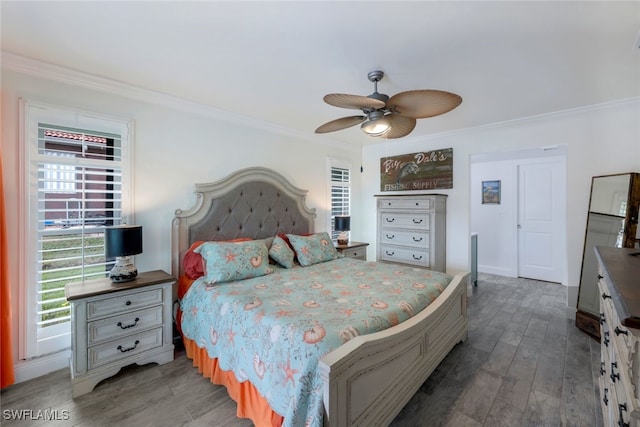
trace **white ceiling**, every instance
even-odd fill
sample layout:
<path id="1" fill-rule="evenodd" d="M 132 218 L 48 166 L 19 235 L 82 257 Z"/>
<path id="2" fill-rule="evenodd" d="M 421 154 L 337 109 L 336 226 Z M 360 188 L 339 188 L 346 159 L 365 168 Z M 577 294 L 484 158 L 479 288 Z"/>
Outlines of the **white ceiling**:
<path id="1" fill-rule="evenodd" d="M 410 89 L 437 89 L 455 92 L 463 97 L 461 106 L 446 115 L 420 120 L 410 138 L 640 96 L 640 51 L 637 40 L 640 29 L 640 2 L 590 1 L 547 2 L 379 1 L 230 2 L 208 1 L 42 2 L 1 0 L 2 51 L 179 97 L 246 117 L 248 125 L 265 122 L 311 138 L 328 138 L 360 145 L 363 133 L 356 127 L 324 135 L 313 135 L 315 128 L 327 121 L 358 112 L 325 105 L 321 98 L 328 93 L 371 94 L 374 85 L 366 79 L 368 71 L 382 69 L 387 75 L 378 85 L 379 92 L 390 95 Z"/>

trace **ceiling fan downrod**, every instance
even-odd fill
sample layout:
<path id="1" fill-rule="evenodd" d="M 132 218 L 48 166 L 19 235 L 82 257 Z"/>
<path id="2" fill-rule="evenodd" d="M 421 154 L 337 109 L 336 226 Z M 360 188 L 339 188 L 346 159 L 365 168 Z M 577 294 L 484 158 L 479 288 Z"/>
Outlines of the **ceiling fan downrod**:
<path id="1" fill-rule="evenodd" d="M 368 79 L 374 83 L 374 92 L 367 97 L 379 100 L 385 103 L 388 101 L 389 97 L 388 95 L 378 93 L 377 84 L 384 76 L 384 72 L 380 70 L 375 70 L 368 73 Z"/>

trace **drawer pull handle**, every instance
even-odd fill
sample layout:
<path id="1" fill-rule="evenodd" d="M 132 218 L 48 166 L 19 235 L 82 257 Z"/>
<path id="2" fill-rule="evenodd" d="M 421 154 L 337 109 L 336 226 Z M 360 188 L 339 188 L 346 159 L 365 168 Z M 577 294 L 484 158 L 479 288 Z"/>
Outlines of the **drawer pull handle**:
<path id="1" fill-rule="evenodd" d="M 423 219 L 419 219 L 419 220 L 414 219 L 412 220 L 414 224 L 419 224 L 423 222 Z"/>
<path id="2" fill-rule="evenodd" d="M 611 296 L 604 293 L 602 293 L 602 295 L 601 295 L 603 300 L 606 300 L 607 298 L 611 299 L 612 298 Z"/>
<path id="3" fill-rule="evenodd" d="M 118 326 L 122 329 L 126 329 L 131 328 L 137 325 L 137 324 L 140 319 L 137 317 L 136 317 L 133 324 L 125 325 L 122 324 L 122 322 L 118 322 L 117 326 Z"/>
<path id="4" fill-rule="evenodd" d="M 423 239 L 423 237 L 418 238 L 414 237 L 412 238 L 414 242 L 421 242 Z"/>
<path id="5" fill-rule="evenodd" d="M 619 406 L 619 417 L 618 426 L 621 427 L 629 427 L 630 425 L 629 423 L 625 423 L 623 420 L 623 416 L 622 412 L 625 411 L 627 411 L 627 407 L 626 403 L 625 403 L 617 405 Z"/>
<path id="6" fill-rule="evenodd" d="M 610 343 L 609 336 L 609 331 L 606 331 L 604 334 L 604 341 L 603 341 L 606 347 L 608 347 L 609 341 Z"/>
<path id="7" fill-rule="evenodd" d="M 386 255 L 391 256 L 392 256 L 396 253 L 395 252 L 391 252 L 387 250 L 386 252 L 385 250 Z"/>
<path id="8" fill-rule="evenodd" d="M 605 374 L 606 373 L 605 366 L 605 362 L 601 362 L 600 372 L 601 376 Z"/>
<path id="9" fill-rule="evenodd" d="M 604 325 L 605 321 L 606 321 L 604 313 L 600 313 L 600 324 L 603 325 Z"/>
<path id="10" fill-rule="evenodd" d="M 614 330 L 614 331 L 618 337 L 621 334 L 627 335 L 628 337 L 628 332 L 627 330 L 623 330 L 616 326 Z"/>
<path id="11" fill-rule="evenodd" d="M 395 221 L 395 218 L 387 218 L 389 217 L 385 218 L 386 222 L 391 223 Z"/>
<path id="12" fill-rule="evenodd" d="M 607 407 L 608 405 L 608 401 L 609 401 L 607 397 L 608 392 L 608 388 L 605 388 L 604 391 L 604 395 L 603 402 Z"/>
<path id="13" fill-rule="evenodd" d="M 610 377 L 612 381 L 613 382 L 615 383 L 617 378 L 618 380 L 620 379 L 620 375 L 618 372 L 617 375 L 614 371 L 614 368 L 617 368 L 617 362 L 612 362 L 611 365 L 611 372 Z"/>
<path id="14" fill-rule="evenodd" d="M 390 240 L 395 238 L 395 235 L 391 235 L 387 234 L 385 235 L 387 239 L 391 239 Z"/>
<path id="15" fill-rule="evenodd" d="M 116 348 L 123 353 L 134 350 L 140 342 L 139 340 L 136 340 L 133 347 L 130 347 L 125 349 L 120 345 Z"/>
<path id="16" fill-rule="evenodd" d="M 422 258 L 422 256 L 417 256 L 412 254 L 413 259 L 416 260 L 421 260 Z"/>
<path id="17" fill-rule="evenodd" d="M 597 278 L 598 280 L 603 279 L 603 276 L 599 274 L 598 273 Z"/>
<path id="18" fill-rule="evenodd" d="M 129 306 L 133 303 L 129 300 L 127 300 L 125 303 L 126 306 Z"/>

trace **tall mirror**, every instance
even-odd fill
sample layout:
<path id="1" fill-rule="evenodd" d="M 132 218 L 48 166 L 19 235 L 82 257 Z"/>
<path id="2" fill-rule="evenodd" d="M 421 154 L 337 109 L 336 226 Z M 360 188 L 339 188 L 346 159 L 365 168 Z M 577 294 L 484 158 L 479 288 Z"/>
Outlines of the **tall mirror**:
<path id="1" fill-rule="evenodd" d="M 592 178 L 591 192 L 587 220 L 576 316 L 576 326 L 595 338 L 600 340 L 600 330 L 599 326 L 600 310 L 599 294 L 597 285 L 598 265 L 594 250 L 594 246 L 626 247 L 630 248 L 639 247 L 640 243 L 638 224 L 638 213 L 640 202 L 640 173 L 626 173 L 613 175 L 597 176 Z"/>

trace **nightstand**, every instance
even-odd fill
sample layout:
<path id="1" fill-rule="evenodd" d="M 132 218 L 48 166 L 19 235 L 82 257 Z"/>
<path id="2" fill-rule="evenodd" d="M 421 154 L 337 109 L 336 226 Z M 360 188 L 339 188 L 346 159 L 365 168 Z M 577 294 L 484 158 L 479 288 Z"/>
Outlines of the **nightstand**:
<path id="1" fill-rule="evenodd" d="M 135 363 L 140 365 L 153 362 L 164 365 L 174 359 L 172 320 L 172 290 L 175 280 L 172 276 L 160 270 L 141 273 L 132 282 L 116 283 L 107 278 L 66 284 L 65 295 L 71 306 L 72 353 L 71 360 L 72 394 L 74 398 L 89 392 L 101 381 L 116 374 L 123 367 Z"/>
<path id="2" fill-rule="evenodd" d="M 367 243 L 351 241 L 346 245 L 336 245 L 336 249 L 345 256 L 356 259 L 366 260 L 366 247 L 370 244 Z"/>

